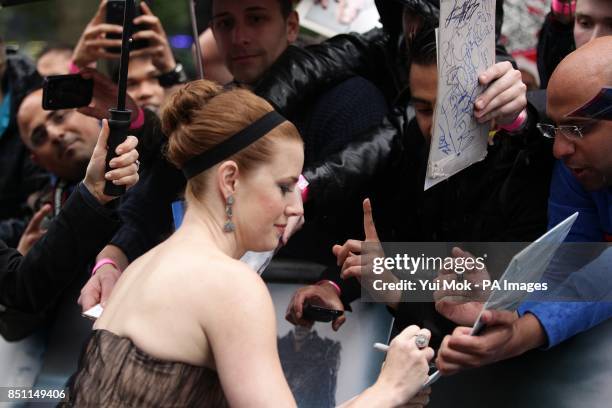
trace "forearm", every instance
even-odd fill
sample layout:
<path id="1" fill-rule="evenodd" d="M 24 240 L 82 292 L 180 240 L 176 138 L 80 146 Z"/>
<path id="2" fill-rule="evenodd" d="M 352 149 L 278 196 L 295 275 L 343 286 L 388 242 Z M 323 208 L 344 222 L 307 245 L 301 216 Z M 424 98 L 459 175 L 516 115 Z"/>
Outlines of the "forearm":
<path id="1" fill-rule="evenodd" d="M 547 335 L 539 320 L 532 313 L 527 313 L 516 320 L 514 324 L 516 329 L 515 332 L 516 334 L 510 343 L 508 358 L 520 355 L 530 350 L 542 347 L 547 343 Z"/>
<path id="2" fill-rule="evenodd" d="M 128 258 L 127 257 L 121 248 L 111 244 L 109 244 L 100 252 L 96 258 L 96 262 L 104 259 L 108 259 L 112 260 L 119 269 L 121 271 L 125 270 L 129 264 Z"/>
<path id="3" fill-rule="evenodd" d="M 402 158 L 404 149 L 403 132 L 404 118 L 392 114 L 378 127 L 367 132 L 340 151 L 330 156 L 323 162 L 314 165 L 304 170 L 303 175 L 309 182 L 309 190 L 308 199 L 315 208 L 315 212 L 321 213 L 321 208 L 330 203 L 345 200 L 349 197 L 355 197 L 361 192 L 365 190 L 367 185 L 377 178 L 382 179 L 385 172 L 395 167 Z"/>
<path id="4" fill-rule="evenodd" d="M 103 207 L 91 196 L 87 197 L 82 184 L 71 196 L 58 216 L 51 225 L 45 236 L 38 242 L 25 257 L 11 255 L 0 276 L 0 302 L 9 308 L 29 313 L 39 313 L 47 309 L 80 272 L 84 272 L 85 267 L 108 241 L 119 225 L 119 221 L 114 210 Z"/>
<path id="5" fill-rule="evenodd" d="M 544 302 L 540 303 L 532 302 L 528 302 L 521 306 L 519 312 L 524 315 L 519 320 L 531 316 L 531 319 L 537 321 L 541 331 L 540 343 L 531 348 L 542 347 L 548 349 L 572 337 L 577 334 L 589 329 L 612 317 L 612 302 Z M 525 345 L 532 345 L 537 343 L 534 339 Z"/>
<path id="6" fill-rule="evenodd" d="M 363 392 L 354 398 L 342 404 L 339 408 L 378 408 L 376 407 L 386 408 L 399 406 L 392 391 L 383 389 L 384 388 L 377 383 L 363 391 Z"/>

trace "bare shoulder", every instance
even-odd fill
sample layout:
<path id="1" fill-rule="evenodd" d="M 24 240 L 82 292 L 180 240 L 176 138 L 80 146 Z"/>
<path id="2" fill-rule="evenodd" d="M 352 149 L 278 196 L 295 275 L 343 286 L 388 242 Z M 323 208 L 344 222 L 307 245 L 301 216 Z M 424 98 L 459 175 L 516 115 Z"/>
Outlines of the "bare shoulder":
<path id="1" fill-rule="evenodd" d="M 241 261 L 221 256 L 213 256 L 211 257 L 203 257 L 190 267 L 188 289 L 193 295 L 192 299 L 204 309 L 217 308 L 230 308 L 235 311 L 250 306 L 264 307 L 272 304 L 270 295 L 266 286 L 259 274 Z"/>

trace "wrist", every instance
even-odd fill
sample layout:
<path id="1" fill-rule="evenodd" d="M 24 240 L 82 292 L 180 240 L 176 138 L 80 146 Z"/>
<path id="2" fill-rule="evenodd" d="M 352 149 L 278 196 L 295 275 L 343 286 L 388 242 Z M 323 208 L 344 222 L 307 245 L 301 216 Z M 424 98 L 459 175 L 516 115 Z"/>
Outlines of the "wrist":
<path id="1" fill-rule="evenodd" d="M 333 290 L 336 295 L 336 296 L 341 297 L 342 291 L 340 287 L 334 282 L 330 280 L 322 280 L 315 283 L 316 286 L 320 286 L 323 288 L 328 288 L 331 290 Z"/>
<path id="2" fill-rule="evenodd" d="M 364 390 L 354 402 L 349 406 L 354 407 L 384 408 L 400 406 L 395 396 L 396 394 L 391 386 L 387 384 L 379 378 L 376 383 Z"/>
<path id="3" fill-rule="evenodd" d="M 117 197 L 112 197 L 101 194 L 94 188 L 94 183 L 90 182 L 88 179 L 87 174 L 86 176 L 82 183 L 83 185 L 87 190 L 95 199 L 97 201 L 102 205 L 105 205 L 116 198 Z"/>
<path id="4" fill-rule="evenodd" d="M 76 57 L 71 60 L 71 61 L 69 65 L 69 73 L 73 74 L 78 73 L 83 69 L 86 68 L 96 68 L 96 64 L 95 60 L 93 61 L 80 58 Z"/>
<path id="5" fill-rule="evenodd" d="M 162 58 L 155 63 L 155 67 L 162 75 L 167 74 L 173 71 L 174 71 L 175 67 L 178 65 L 174 58 L 175 57 L 171 54 L 167 55 L 163 58 Z"/>
<path id="6" fill-rule="evenodd" d="M 515 321 L 514 324 L 516 328 L 515 332 L 519 339 L 523 339 L 520 343 L 520 347 L 518 347 L 519 355 L 530 350 L 542 347 L 546 345 L 548 341 L 547 336 L 541 324 L 535 315 L 531 313 L 526 313 Z"/>
<path id="7" fill-rule="evenodd" d="M 91 276 L 93 276 L 102 268 L 106 266 L 112 267 L 115 270 L 120 273 L 121 273 L 121 271 L 117 265 L 115 261 L 110 258 L 103 258 L 98 261 L 92 269 Z"/>
<path id="8" fill-rule="evenodd" d="M 396 407 L 403 406 L 404 401 L 398 397 L 402 394 L 400 390 L 396 389 L 392 384 L 388 384 L 386 380 L 379 378 L 375 383 L 375 384 L 368 389 L 371 393 L 369 394 L 374 398 L 371 402 L 371 406 L 382 407 Z"/>
<path id="9" fill-rule="evenodd" d="M 160 85 L 164 88 L 168 88 L 188 82 L 187 76 L 181 63 L 176 63 L 173 68 L 166 71 L 162 71 L 163 73 L 158 76 L 158 80 Z"/>
<path id="10" fill-rule="evenodd" d="M 498 127 L 508 132 L 516 132 L 522 130 L 525 123 L 526 123 L 528 116 L 526 108 L 524 108 L 512 123 L 506 125 L 502 125 Z"/>
<path id="11" fill-rule="evenodd" d="M 131 122 L 129 129 L 131 130 L 135 130 L 139 129 L 144 125 L 145 119 L 145 115 L 143 109 L 139 107 L 137 111 L 137 115 L 136 116 Z"/>

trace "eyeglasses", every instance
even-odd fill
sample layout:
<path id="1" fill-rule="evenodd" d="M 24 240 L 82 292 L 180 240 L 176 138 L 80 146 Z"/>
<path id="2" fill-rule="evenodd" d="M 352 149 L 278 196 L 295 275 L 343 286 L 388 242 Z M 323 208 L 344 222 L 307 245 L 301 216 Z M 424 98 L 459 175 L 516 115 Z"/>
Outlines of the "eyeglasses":
<path id="1" fill-rule="evenodd" d="M 566 137 L 570 141 L 575 141 L 582 140 L 590 127 L 592 126 L 592 124 L 582 125 L 584 126 L 573 125 L 569 125 L 555 126 L 550 124 L 538 123 L 536 126 L 543 136 L 550 139 L 554 139 L 558 132 L 559 133 Z"/>

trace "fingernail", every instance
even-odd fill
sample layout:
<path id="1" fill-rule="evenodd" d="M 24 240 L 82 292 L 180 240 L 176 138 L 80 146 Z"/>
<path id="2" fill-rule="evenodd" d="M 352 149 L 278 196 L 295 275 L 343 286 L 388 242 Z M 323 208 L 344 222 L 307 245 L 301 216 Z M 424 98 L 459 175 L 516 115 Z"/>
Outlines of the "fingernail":
<path id="1" fill-rule="evenodd" d="M 109 172 L 105 174 L 105 178 L 107 179 L 111 179 L 112 177 L 112 172 Z"/>
<path id="2" fill-rule="evenodd" d="M 476 106 L 478 109 L 482 109 L 484 107 L 484 103 L 482 99 L 478 99 L 476 102 Z"/>

